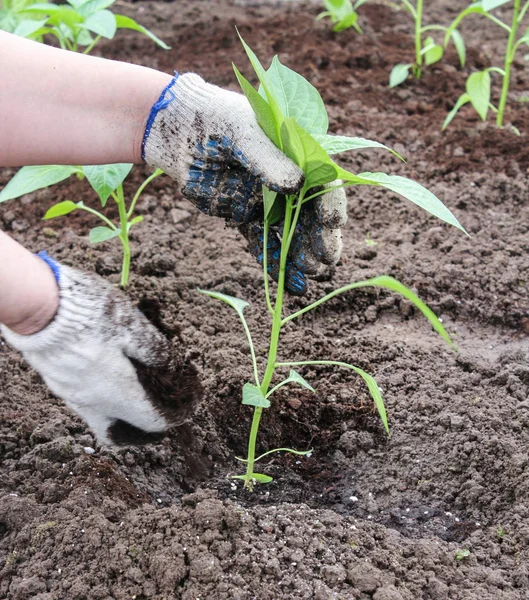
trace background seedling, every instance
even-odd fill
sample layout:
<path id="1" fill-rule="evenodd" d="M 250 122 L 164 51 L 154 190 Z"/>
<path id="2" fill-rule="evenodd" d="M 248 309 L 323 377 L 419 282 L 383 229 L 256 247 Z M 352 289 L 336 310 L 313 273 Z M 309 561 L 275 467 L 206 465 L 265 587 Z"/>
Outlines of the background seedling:
<path id="1" fill-rule="evenodd" d="M 425 65 L 429 66 L 436 63 L 443 57 L 444 51 L 443 45 L 436 43 L 434 39 L 428 32 L 442 31 L 446 32 L 448 28 L 440 25 L 431 25 L 423 26 L 423 0 L 417 0 L 415 5 L 409 0 L 401 0 L 404 9 L 408 11 L 414 19 L 415 43 L 415 63 L 402 64 L 398 64 L 394 66 L 390 74 L 390 87 L 396 87 L 405 81 L 408 77 L 411 71 L 416 78 L 420 78 Z M 452 39 L 458 54 L 462 66 L 464 66 L 466 55 L 465 45 L 463 39 L 458 31 L 454 29 L 447 37 L 448 40 Z M 428 35 L 423 39 L 424 33 Z"/>
<path id="2" fill-rule="evenodd" d="M 519 28 L 529 8 L 529 0 L 522 5 L 521 0 L 483 0 L 473 3 L 459 14 L 446 31 L 445 44 L 453 36 L 462 20 L 468 15 L 477 14 L 484 16 L 495 23 L 508 33 L 503 69 L 495 66 L 473 73 L 468 77 L 466 84 L 466 92 L 461 95 L 443 123 L 442 130 L 446 129 L 462 106 L 470 102 L 482 120 L 486 120 L 489 109 L 496 113 L 496 123 L 499 127 L 503 126 L 504 116 L 510 84 L 512 64 L 517 51 L 522 44 L 529 45 L 529 27 L 522 35 L 518 37 Z M 491 101 L 491 73 L 498 73 L 502 79 L 502 87 L 498 107 L 494 106 Z M 512 21 L 510 26 L 493 15 L 491 11 L 497 7 L 511 3 L 513 7 Z"/>
<path id="3" fill-rule="evenodd" d="M 358 0 L 354 4 L 349 0 L 324 0 L 323 4 L 326 10 L 318 15 L 316 19 L 320 20 L 328 17 L 331 21 L 333 25 L 333 31 L 338 32 L 352 27 L 360 34 L 364 33 L 358 24 L 358 8 L 367 2 L 367 0 Z"/>
<path id="4" fill-rule="evenodd" d="M 251 333 L 244 316 L 248 303 L 243 300 L 212 291 L 200 291 L 231 306 L 240 317 L 250 348 L 254 381 L 245 383 L 242 392 L 242 403 L 253 407 L 254 413 L 249 437 L 247 457 L 238 459 L 246 464 L 246 473 L 234 477 L 243 480 L 247 489 L 252 489 L 255 482 L 266 483 L 273 479 L 268 475 L 255 472 L 255 463 L 274 452 L 285 451 L 297 454 L 308 454 L 287 448 L 276 448 L 256 457 L 256 441 L 263 409 L 270 407 L 270 399 L 277 390 L 288 384 L 300 385 L 312 391 L 312 387 L 293 367 L 332 365 L 351 370 L 360 376 L 366 383 L 387 433 L 389 429 L 385 407 L 380 391 L 373 377 L 358 367 L 344 362 L 324 360 L 278 361 L 279 341 L 281 331 L 288 323 L 342 293 L 369 286 L 384 288 L 399 293 L 416 306 L 429 321 L 435 330 L 451 345 L 450 339 L 437 317 L 413 292 L 391 277 L 383 276 L 349 284 L 334 291 L 296 312 L 284 316 L 285 277 L 289 250 L 303 205 L 328 191 L 321 187 L 329 183 L 333 188 L 354 185 L 379 186 L 400 194 L 448 223 L 462 229 L 456 218 L 433 194 L 417 183 L 403 177 L 377 173 L 363 173 L 356 175 L 341 168 L 328 155 L 346 150 L 366 148 L 388 148 L 382 144 L 367 139 L 328 135 L 328 116 L 322 100 L 316 89 L 300 75 L 282 64 L 275 56 L 268 70 L 264 69 L 255 54 L 240 38 L 260 83 L 259 91 L 255 89 L 234 65 L 235 74 L 256 115 L 259 124 L 271 140 L 302 168 L 305 174 L 305 184 L 299 193 L 280 199 L 275 192 L 263 188 L 264 215 L 264 236 L 263 247 L 267 249 L 270 225 L 279 218 L 283 219 L 279 273 L 275 296 L 273 300 L 268 279 L 268 252 L 263 253 L 264 296 L 272 320 L 269 346 L 264 374 L 260 374 Z M 273 380 L 276 370 L 290 369 L 289 375 L 274 385 Z M 332 186 L 338 178 L 344 182 Z"/>
<path id="5" fill-rule="evenodd" d="M 147 36 L 159 46 L 165 49 L 170 49 L 167 45 L 151 32 L 131 18 L 127 16 L 112 13 L 108 8 L 114 4 L 116 0 L 69 0 L 64 4 L 56 4 L 44 1 L 36 3 L 25 0 L 4 0 L 4 7 L 0 12 L 0 29 L 28 38 L 43 42 L 43 36 L 48 34 L 54 36 L 62 48 L 74 51 L 80 51 L 80 47 L 84 47 L 83 53 L 89 53 L 102 38 L 112 39 L 118 29 L 129 29 L 137 31 Z"/>
<path id="6" fill-rule="evenodd" d="M 82 179 L 86 178 L 99 197 L 101 205 L 104 209 L 109 198 L 113 199 L 117 205 L 119 214 L 119 224 L 115 224 L 101 212 L 85 205 L 82 201 L 76 203 L 70 200 L 60 202 L 51 207 L 45 214 L 44 219 L 50 219 L 66 215 L 76 210 L 83 210 L 98 217 L 106 225 L 94 227 L 89 234 L 90 243 L 95 244 L 117 238 L 121 241 L 123 248 L 123 259 L 121 275 L 121 286 L 125 287 L 128 283 L 131 257 L 129 234 L 132 227 L 143 220 L 143 216 L 134 216 L 134 211 L 137 201 L 146 186 L 164 172 L 158 169 L 144 180 L 135 193 L 128 207 L 124 195 L 123 183 L 132 168 L 133 164 L 110 164 L 112 165 L 80 166 L 71 166 L 55 165 L 22 167 L 0 193 L 0 203 L 49 186 L 64 180 L 74 174 Z"/>

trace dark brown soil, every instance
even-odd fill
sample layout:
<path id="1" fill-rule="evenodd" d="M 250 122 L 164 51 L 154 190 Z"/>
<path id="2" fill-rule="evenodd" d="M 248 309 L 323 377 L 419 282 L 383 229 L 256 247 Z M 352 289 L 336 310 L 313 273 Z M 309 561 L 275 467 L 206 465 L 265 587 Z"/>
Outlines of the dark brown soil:
<path id="1" fill-rule="evenodd" d="M 522 51 L 517 59 L 507 118 L 523 135 L 480 123 L 473 112 L 464 109 L 444 135 L 438 129 L 462 90 L 467 72 L 499 61 L 504 33 L 477 17 L 464 28 L 470 64 L 461 72 L 453 51 L 422 78 L 391 91 L 386 86 L 392 64 L 412 60 L 411 24 L 406 14 L 378 2 L 361 7 L 364 37 L 349 31 L 334 35 L 325 22 L 315 23 L 318 4 L 184 0 L 177 2 L 139 2 L 124 8 L 173 46 L 167 53 L 132 33 L 119 33 L 120 42 L 101 44 L 99 54 L 167 70 L 194 70 L 213 83 L 236 89 L 231 60 L 248 72 L 234 29 L 235 23 L 261 58 L 279 53 L 283 62 L 304 74 L 321 91 L 331 114 L 331 132 L 367 137 L 391 145 L 407 157 L 407 164 L 398 164 L 390 155 L 364 152 L 343 156 L 343 162 L 356 171 L 384 170 L 413 177 L 437 193 L 471 234 L 470 239 L 389 193 L 368 189 L 351 192 L 342 263 L 330 280 L 313 284 L 307 298 L 288 300 L 288 310 L 302 306 L 342 284 L 380 274 L 390 274 L 417 291 L 441 317 L 461 351 L 453 353 L 437 339 L 422 317 L 392 293 L 365 291 L 339 297 L 285 329 L 280 358 L 348 360 L 375 375 L 386 399 L 392 433 L 388 440 L 361 380 L 326 367 L 303 370 L 317 394 L 289 387 L 263 417 L 259 449 L 284 446 L 315 450 L 309 458 L 276 455 L 263 469 L 276 480 L 250 494 L 228 477 L 241 469 L 233 456 L 244 454 L 251 417 L 241 402 L 241 387 L 251 376 L 248 348 L 236 317 L 227 307 L 196 293 L 197 286 L 237 296 L 253 303 L 247 314 L 263 364 L 268 332 L 261 277 L 238 232 L 200 214 L 178 195 L 168 177 L 155 181 L 139 208 L 146 220 L 135 230 L 131 297 L 159 299 L 168 325 L 178 325 L 189 352 L 201 370 L 207 395 L 193 422 L 194 440 L 183 443 L 208 469 L 205 479 L 195 479 L 177 438 L 188 434 L 179 430 L 159 444 L 116 449 L 98 447 L 86 426 L 48 392 L 38 376 L 0 340 L 0 597 L 12 600 L 180 599 L 271 600 L 525 600 L 529 599 L 529 158 L 527 105 L 516 100 L 529 94 L 529 72 Z M 0 225 L 33 250 L 45 249 L 60 260 L 118 281 L 120 254 L 116 243 L 90 247 L 86 235 L 94 221 L 78 214 L 45 225 L 39 220 L 52 202 L 65 198 L 95 202 L 84 182 L 73 181 L 1 206 Z M 449 23 L 457 10 L 447 1 L 436 3 L 430 22 Z M 131 189 L 148 170 L 140 166 L 130 184 Z M 0 170 L 0 185 L 5 183 L 15 170 Z"/>

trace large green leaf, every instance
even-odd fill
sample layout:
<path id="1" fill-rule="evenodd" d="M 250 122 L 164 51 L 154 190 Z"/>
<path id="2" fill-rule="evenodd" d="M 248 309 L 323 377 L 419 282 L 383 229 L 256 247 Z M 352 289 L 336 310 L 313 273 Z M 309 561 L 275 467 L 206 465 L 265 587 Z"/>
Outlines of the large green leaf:
<path id="1" fill-rule="evenodd" d="M 486 120 L 490 101 L 490 91 L 491 81 L 489 71 L 486 70 L 472 73 L 468 78 L 466 84 L 466 91 L 474 108 L 482 120 Z"/>
<path id="2" fill-rule="evenodd" d="M 96 34 L 111 40 L 116 32 L 117 27 L 116 23 L 116 19 L 113 13 L 108 10 L 101 10 L 91 14 L 84 21 L 84 27 Z"/>
<path id="3" fill-rule="evenodd" d="M 378 148 L 387 150 L 400 159 L 404 161 L 403 157 L 394 150 L 381 143 L 363 138 L 334 135 L 324 134 L 326 135 L 319 135 L 315 134 L 313 137 L 327 153 L 331 155 L 351 150 L 358 150 L 372 148 Z"/>
<path id="4" fill-rule="evenodd" d="M 370 183 L 381 186 L 404 197 L 433 215 L 466 233 L 464 229 L 450 210 L 431 192 L 415 181 L 400 176 L 366 172 L 358 174 L 358 178 Z M 347 172 L 344 173 L 340 172 L 338 176 L 342 179 L 347 180 Z"/>
<path id="5" fill-rule="evenodd" d="M 311 135 L 301 128 L 292 117 L 288 117 L 284 121 L 281 127 L 281 134 L 284 152 L 305 172 L 305 180 L 304 189 L 307 190 L 313 187 L 325 184 L 336 179 L 336 168 L 326 152 Z"/>
<path id="6" fill-rule="evenodd" d="M 89 166 L 83 166 L 83 171 L 91 185 L 99 196 L 103 207 L 105 206 L 109 197 L 126 178 L 132 168 L 132 164 L 124 163 Z"/>
<path id="7" fill-rule="evenodd" d="M 170 46 L 169 46 L 154 34 L 131 18 L 123 15 L 115 15 L 116 20 L 116 24 L 118 29 L 129 29 L 140 32 L 145 35 L 155 43 L 162 48 L 166 50 L 170 50 Z"/>
<path id="8" fill-rule="evenodd" d="M 55 184 L 67 178 L 74 173 L 80 172 L 80 168 L 75 166 L 53 165 L 45 166 L 28 166 L 20 169 L 0 193 L 0 202 L 12 199 Z"/>
<path id="9" fill-rule="evenodd" d="M 326 134 L 328 127 L 328 118 L 324 103 L 318 91 L 305 78 L 281 63 L 275 55 L 267 72 L 266 71 L 271 92 L 276 100 L 281 111 L 284 116 L 294 118 L 300 127 L 311 134 Z"/>
<path id="10" fill-rule="evenodd" d="M 78 1 L 73 2 L 70 0 L 69 3 L 73 5 L 76 9 L 78 13 L 84 17 L 87 17 L 102 10 L 106 9 L 114 4 L 116 0 L 90 0 L 78 2 Z"/>
<path id="11" fill-rule="evenodd" d="M 457 52 L 460 62 L 462 69 L 465 65 L 466 61 L 466 49 L 463 37 L 458 30 L 454 29 L 451 33 L 451 37 Z"/>
<path id="12" fill-rule="evenodd" d="M 47 19 L 39 20 L 35 20 L 25 19 L 20 21 L 12 33 L 24 38 L 28 38 L 38 32 L 42 28 L 43 28 L 47 21 Z"/>
<path id="13" fill-rule="evenodd" d="M 280 124 L 276 120 L 275 114 L 265 98 L 263 98 L 240 72 L 233 63 L 234 72 L 245 95 L 253 109 L 259 124 L 267 136 L 278 148 L 282 148 L 280 137 Z"/>

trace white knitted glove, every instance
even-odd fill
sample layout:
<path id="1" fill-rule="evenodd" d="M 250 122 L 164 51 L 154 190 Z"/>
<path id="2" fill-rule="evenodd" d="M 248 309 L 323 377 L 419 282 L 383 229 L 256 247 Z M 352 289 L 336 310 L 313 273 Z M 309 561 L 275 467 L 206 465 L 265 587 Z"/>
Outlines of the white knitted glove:
<path id="1" fill-rule="evenodd" d="M 195 368 L 176 355 L 170 343 L 129 300 L 127 296 L 97 275 L 88 274 L 53 262 L 60 289 L 59 309 L 53 321 L 41 331 L 32 335 L 18 335 L 2 325 L 0 330 L 8 343 L 21 352 L 25 358 L 41 375 L 51 391 L 84 419 L 102 443 L 122 443 L 145 441 L 145 433 L 162 432 L 172 425 L 179 425 L 189 418 L 201 396 L 201 388 Z"/>
<path id="2" fill-rule="evenodd" d="M 143 141 L 143 156 L 147 163 L 163 170 L 178 182 L 183 195 L 205 214 L 222 217 L 237 225 L 248 240 L 251 253 L 262 263 L 262 228 L 263 212 L 261 188 L 262 184 L 282 194 L 295 193 L 302 187 L 303 177 L 301 170 L 270 141 L 258 124 L 253 110 L 244 96 L 206 83 L 196 74 L 185 74 L 174 78 L 151 110 Z M 307 289 L 306 275 L 318 274 L 326 264 L 337 264 L 341 250 L 341 235 L 339 229 L 346 221 L 346 198 L 343 190 L 337 190 L 318 198 L 304 206 L 287 265 L 286 290 L 295 295 L 302 295 Z M 268 261 L 271 276 L 277 279 L 279 261 L 276 245 L 282 229 L 279 224 L 270 238 Z"/>

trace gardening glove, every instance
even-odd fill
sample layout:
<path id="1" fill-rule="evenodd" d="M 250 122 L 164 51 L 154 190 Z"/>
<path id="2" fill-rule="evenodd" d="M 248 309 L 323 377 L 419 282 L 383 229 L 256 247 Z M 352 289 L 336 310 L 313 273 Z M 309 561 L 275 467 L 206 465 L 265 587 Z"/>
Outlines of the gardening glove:
<path id="1" fill-rule="evenodd" d="M 143 157 L 149 165 L 163 170 L 179 183 L 183 195 L 205 214 L 222 217 L 230 224 L 237 225 L 248 240 L 251 253 L 262 261 L 262 233 L 263 207 L 261 189 L 263 185 L 281 194 L 295 194 L 303 185 L 302 171 L 272 143 L 259 126 L 252 108 L 244 96 L 206 83 L 196 74 L 185 74 L 175 77 L 165 89 L 149 114 L 142 147 Z M 341 246 L 339 228 L 345 221 L 345 195 L 333 192 L 304 206 L 288 260 L 286 288 L 291 294 L 302 295 L 307 289 L 306 276 L 319 273 L 325 264 L 335 264 L 339 258 Z M 278 225 L 269 239 L 268 263 L 270 275 L 276 279 L 279 271 L 278 240 L 282 229 Z M 329 209 L 324 206 L 330 201 Z"/>
<path id="2" fill-rule="evenodd" d="M 60 293 L 58 312 L 52 322 L 38 333 L 31 335 L 20 335 L 1 325 L 0 330 L 6 341 L 21 352 L 25 358 L 41 375 L 51 391 L 84 419 L 101 443 L 130 443 L 148 441 L 150 433 L 163 431 L 173 425 L 179 425 L 189 418 L 201 396 L 201 388 L 195 367 L 184 360 L 180 348 L 175 352 L 169 341 L 129 300 L 127 296 L 100 277 L 65 266 L 44 255 L 44 259 L 50 264 L 58 282 Z"/>

